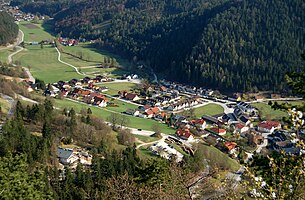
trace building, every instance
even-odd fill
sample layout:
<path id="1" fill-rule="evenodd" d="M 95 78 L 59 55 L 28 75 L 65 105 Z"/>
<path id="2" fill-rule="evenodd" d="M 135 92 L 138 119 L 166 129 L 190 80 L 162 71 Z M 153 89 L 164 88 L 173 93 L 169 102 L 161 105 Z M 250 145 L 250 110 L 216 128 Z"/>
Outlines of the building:
<path id="1" fill-rule="evenodd" d="M 78 157 L 75 156 L 73 150 L 74 149 L 65 148 L 61 148 L 59 147 L 57 151 L 57 155 L 59 159 L 60 163 L 65 164 L 63 165 L 71 164 L 78 160 Z"/>
<path id="2" fill-rule="evenodd" d="M 137 94 L 131 93 L 127 93 L 125 97 L 125 99 L 132 101 L 136 101 L 140 99 Z"/>
<path id="3" fill-rule="evenodd" d="M 275 129 L 276 130 L 281 128 L 281 126 L 280 122 L 276 121 L 264 121 L 260 123 L 257 126 L 257 130 L 261 132 L 268 133 L 273 133 Z"/>
<path id="4" fill-rule="evenodd" d="M 202 119 L 194 119 L 196 120 L 191 120 L 190 123 L 192 126 L 197 127 L 202 130 L 204 130 L 206 126 L 206 121 Z"/>
<path id="5" fill-rule="evenodd" d="M 235 125 L 235 132 L 241 134 L 242 134 L 248 131 L 249 129 L 250 128 L 240 123 L 239 123 Z"/>
<path id="6" fill-rule="evenodd" d="M 229 154 L 235 154 L 237 150 L 236 149 L 237 144 L 234 142 L 225 142 L 225 148 L 226 146 L 229 152 Z"/>
<path id="7" fill-rule="evenodd" d="M 194 139 L 193 135 L 192 134 L 189 129 L 178 129 L 176 132 L 177 136 L 185 140 L 190 141 Z"/>
<path id="8" fill-rule="evenodd" d="M 210 130 L 215 133 L 219 135 L 225 135 L 226 134 L 226 130 L 225 129 L 217 128 L 211 128 Z"/>

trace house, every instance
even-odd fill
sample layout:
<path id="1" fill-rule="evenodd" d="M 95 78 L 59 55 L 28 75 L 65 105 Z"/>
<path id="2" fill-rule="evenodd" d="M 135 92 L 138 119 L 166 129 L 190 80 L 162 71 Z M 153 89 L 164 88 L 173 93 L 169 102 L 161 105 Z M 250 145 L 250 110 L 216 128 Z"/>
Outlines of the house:
<path id="1" fill-rule="evenodd" d="M 224 129 L 218 128 L 214 127 L 216 128 L 211 128 L 210 130 L 215 133 L 219 135 L 221 135 L 221 136 L 226 134 L 226 130 Z"/>
<path id="2" fill-rule="evenodd" d="M 189 129 L 178 129 L 176 132 L 177 136 L 185 140 L 190 141 L 194 139 L 193 135 L 192 134 Z"/>
<path id="3" fill-rule="evenodd" d="M 197 127 L 202 130 L 204 130 L 206 126 L 206 121 L 202 119 L 193 119 L 195 120 L 191 120 L 190 123 L 192 126 Z"/>
<path id="4" fill-rule="evenodd" d="M 229 154 L 235 154 L 237 150 L 236 149 L 237 144 L 234 142 L 225 142 L 225 148 L 226 146 L 229 151 Z"/>
<path id="5" fill-rule="evenodd" d="M 163 121 L 163 119 L 167 117 L 167 113 L 163 112 L 160 113 L 155 116 L 156 121 L 157 120 Z"/>
<path id="6" fill-rule="evenodd" d="M 139 115 L 139 111 L 138 110 L 128 109 L 125 111 L 126 114 L 134 116 L 138 116 Z"/>
<path id="7" fill-rule="evenodd" d="M 132 93 L 128 93 L 125 95 L 125 99 L 132 101 L 136 101 L 140 99 L 137 94 Z"/>
<path id="8" fill-rule="evenodd" d="M 144 113 L 146 116 L 146 118 L 150 118 L 154 117 L 154 112 L 150 109 L 144 112 L 146 113 Z"/>
<path id="9" fill-rule="evenodd" d="M 60 146 L 57 150 L 57 155 L 61 163 L 66 165 L 67 164 L 71 164 L 78 160 L 78 157 L 75 156 L 73 150 L 74 149 L 64 148 L 60 148 Z"/>
<path id="10" fill-rule="evenodd" d="M 138 109 L 140 111 L 144 112 L 151 108 L 151 105 L 147 104 L 143 106 L 139 106 Z"/>
<path id="11" fill-rule="evenodd" d="M 243 124 L 239 123 L 235 125 L 235 132 L 241 134 L 242 134 L 248 131 L 249 129 L 249 127 L 248 127 Z"/>
<path id="12" fill-rule="evenodd" d="M 282 128 L 281 127 L 281 126 L 280 122 L 274 121 L 264 121 L 260 123 L 257 126 L 258 131 L 266 133 L 273 133 L 274 131 L 274 130 Z"/>

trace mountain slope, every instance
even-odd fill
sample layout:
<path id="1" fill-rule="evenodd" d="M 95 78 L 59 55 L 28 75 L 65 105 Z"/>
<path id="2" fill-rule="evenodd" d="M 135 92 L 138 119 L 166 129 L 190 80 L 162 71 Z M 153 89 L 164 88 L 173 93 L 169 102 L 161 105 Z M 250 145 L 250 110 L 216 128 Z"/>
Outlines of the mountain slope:
<path id="1" fill-rule="evenodd" d="M 230 1 L 226 0 L 138 0 L 91 0 L 72 3 L 66 8 L 54 15 L 54 31 L 61 32 L 63 36 L 83 37 L 100 40 L 99 47 L 111 49 L 135 61 L 139 60 L 144 61 L 161 74 L 172 80 L 231 91 L 284 90 L 285 86 L 283 82 L 284 75 L 288 71 L 303 71 L 305 67 L 301 65 L 300 55 L 305 49 L 304 35 L 305 26 L 304 22 L 305 18 L 303 11 L 305 7 L 304 0 L 246 0 L 242 1 L 234 0 Z"/>
<path id="2" fill-rule="evenodd" d="M 5 45 L 14 41 L 16 38 L 18 34 L 18 26 L 14 23 L 14 19 L 5 12 L 4 11 L 0 11 L 0 45 Z"/>

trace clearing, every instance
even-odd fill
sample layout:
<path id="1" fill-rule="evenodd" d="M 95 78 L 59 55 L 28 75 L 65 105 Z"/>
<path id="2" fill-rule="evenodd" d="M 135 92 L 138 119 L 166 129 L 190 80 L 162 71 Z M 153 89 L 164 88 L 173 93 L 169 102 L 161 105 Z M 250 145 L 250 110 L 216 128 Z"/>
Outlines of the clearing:
<path id="1" fill-rule="evenodd" d="M 272 107 L 267 104 L 269 103 L 253 103 L 255 104 L 250 104 L 255 107 L 259 110 L 262 120 L 282 120 L 283 117 L 288 117 L 288 113 L 280 110 L 275 110 L 271 108 Z"/>
<path id="2" fill-rule="evenodd" d="M 195 108 L 194 111 L 196 117 L 200 118 L 204 115 L 209 115 L 211 116 L 220 114 L 224 113 L 224 108 L 219 105 L 211 103 L 211 104 L 206 105 L 198 108 Z"/>

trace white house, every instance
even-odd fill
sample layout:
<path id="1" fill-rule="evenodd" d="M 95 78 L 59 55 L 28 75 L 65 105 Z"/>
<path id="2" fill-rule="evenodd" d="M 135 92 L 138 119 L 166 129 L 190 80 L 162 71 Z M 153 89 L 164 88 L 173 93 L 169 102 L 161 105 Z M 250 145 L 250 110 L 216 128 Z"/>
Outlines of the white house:
<path id="1" fill-rule="evenodd" d="M 240 123 L 239 123 L 235 125 L 235 132 L 239 133 L 240 134 L 247 132 L 249 129 L 250 128 Z"/>
<path id="2" fill-rule="evenodd" d="M 260 123 L 257 126 L 258 131 L 266 133 L 273 133 L 274 131 L 274 130 L 282 128 L 281 127 L 281 126 L 280 122 L 274 121 L 264 121 Z"/>
<path id="3" fill-rule="evenodd" d="M 67 149 L 61 148 L 59 147 L 57 151 L 57 156 L 58 156 L 61 163 L 64 164 L 69 164 L 73 163 L 78 160 L 78 157 L 74 155 L 73 149 L 65 148 Z"/>

